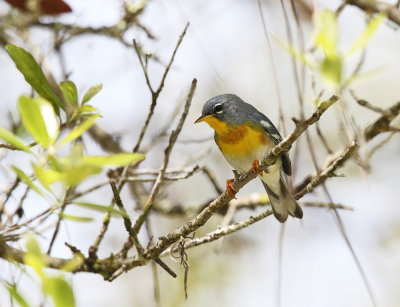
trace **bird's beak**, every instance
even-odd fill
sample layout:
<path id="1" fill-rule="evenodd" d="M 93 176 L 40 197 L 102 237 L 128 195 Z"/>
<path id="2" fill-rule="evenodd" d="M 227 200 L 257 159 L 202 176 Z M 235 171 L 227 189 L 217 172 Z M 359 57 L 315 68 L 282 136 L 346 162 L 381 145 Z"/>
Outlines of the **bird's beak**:
<path id="1" fill-rule="evenodd" d="M 206 121 L 207 123 L 207 119 L 212 115 L 204 115 L 200 116 L 194 123 L 196 124 L 197 123 L 201 123 L 199 122 Z"/>

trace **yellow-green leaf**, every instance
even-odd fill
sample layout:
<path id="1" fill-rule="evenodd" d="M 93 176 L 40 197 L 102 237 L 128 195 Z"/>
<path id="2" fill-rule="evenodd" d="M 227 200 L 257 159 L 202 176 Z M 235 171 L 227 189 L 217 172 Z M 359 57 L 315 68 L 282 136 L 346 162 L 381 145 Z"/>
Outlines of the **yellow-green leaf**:
<path id="1" fill-rule="evenodd" d="M 75 301 L 72 289 L 68 282 L 61 277 L 47 277 L 43 282 L 43 287 L 45 292 L 49 294 L 52 298 L 56 307 L 75 307 Z"/>
<path id="2" fill-rule="evenodd" d="M 308 55 L 306 53 L 296 49 L 296 48 L 289 44 L 290 45 L 288 45 L 281 41 L 278 37 L 272 36 L 279 45 L 284 49 L 293 57 L 297 60 L 304 65 L 308 67 L 313 68 L 316 66 L 315 60 L 314 60 Z"/>
<path id="3" fill-rule="evenodd" d="M 99 114 L 95 114 L 91 113 L 98 110 L 94 107 L 90 105 L 84 105 L 77 107 L 74 111 L 70 119 L 69 120 L 70 123 L 79 117 L 85 117 L 90 116 L 97 115 Z"/>
<path id="4" fill-rule="evenodd" d="M 78 205 L 78 206 L 87 208 L 93 210 L 103 212 L 109 212 L 109 213 L 118 215 L 123 217 L 127 217 L 127 215 L 125 212 L 115 209 L 114 208 L 110 206 L 106 206 L 92 203 L 75 201 L 74 204 Z"/>
<path id="5" fill-rule="evenodd" d="M 94 107 L 90 105 L 84 105 L 78 108 L 78 113 L 91 113 L 98 110 Z"/>
<path id="6" fill-rule="evenodd" d="M 16 148 L 26 152 L 31 153 L 32 151 L 30 147 L 24 144 L 24 143 L 20 138 L 9 131 L 0 127 L 0 138 L 7 142 L 8 143 L 16 147 Z"/>
<path id="7" fill-rule="evenodd" d="M 46 199 L 48 199 L 48 197 L 44 192 L 43 190 L 36 186 L 33 182 L 22 170 L 15 166 L 12 166 L 12 168 L 16 173 L 20 180 L 21 180 L 33 190 Z"/>
<path id="8" fill-rule="evenodd" d="M 76 139 L 79 137 L 87 130 L 93 125 L 97 117 L 99 117 L 100 116 L 96 114 L 91 117 L 78 126 L 71 130 L 65 138 L 60 142 L 60 146 L 66 143 Z"/>
<path id="9" fill-rule="evenodd" d="M 35 98 L 33 99 L 25 96 L 21 96 L 18 102 L 18 107 L 22 122 L 25 128 L 36 141 L 46 147 L 54 143 L 58 135 L 59 131 L 59 126 L 55 115 L 54 110 L 50 103 L 46 100 L 42 98 Z"/>
<path id="10" fill-rule="evenodd" d="M 64 180 L 65 176 L 65 174 L 54 169 L 50 168 L 45 168 L 36 164 L 33 163 L 32 165 L 34 169 L 36 177 L 47 190 L 51 191 L 50 185 L 58 181 Z"/>
<path id="11" fill-rule="evenodd" d="M 77 106 L 78 104 L 78 95 L 76 85 L 71 81 L 64 81 L 60 83 L 60 87 L 67 102 L 71 104 L 72 105 Z"/>
<path id="12" fill-rule="evenodd" d="M 332 83 L 336 85 L 340 85 L 341 84 L 342 76 L 342 65 L 341 58 L 337 57 L 326 57 L 321 64 L 320 69 L 325 80 Z"/>
<path id="13" fill-rule="evenodd" d="M 118 153 L 120 154 L 116 154 L 105 156 L 86 156 L 82 157 L 82 162 L 86 164 L 94 165 L 99 166 L 125 166 L 142 160 L 146 157 L 142 154 L 138 153 Z"/>
<path id="14" fill-rule="evenodd" d="M 372 36 L 376 31 L 380 24 L 384 21 L 386 17 L 384 14 L 380 13 L 380 14 L 375 15 L 368 23 L 363 31 L 356 40 L 352 47 L 351 47 L 347 53 L 347 55 L 351 54 L 361 49 L 364 49 Z"/>
<path id="15" fill-rule="evenodd" d="M 64 181 L 68 186 L 74 186 L 76 185 L 82 181 L 87 177 L 91 175 L 97 174 L 101 172 L 101 167 L 100 167 L 93 165 L 70 165 L 70 168 L 66 170 Z"/>
<path id="16" fill-rule="evenodd" d="M 93 98 L 102 88 L 102 84 L 97 84 L 99 85 L 92 86 L 85 94 L 82 100 L 82 105 L 83 105 Z"/>
<path id="17" fill-rule="evenodd" d="M 338 33 L 337 18 L 335 13 L 329 10 L 325 9 L 318 14 L 316 14 L 315 22 L 317 30 L 315 38 L 317 45 L 321 47 L 326 57 L 336 57 L 337 55 Z"/>
<path id="18" fill-rule="evenodd" d="M 5 286 L 7 289 L 12 298 L 22 307 L 29 307 L 30 305 L 28 303 L 18 291 L 15 285 L 14 284 L 6 283 L 5 282 Z"/>
<path id="19" fill-rule="evenodd" d="M 27 252 L 32 254 L 40 258 L 44 257 L 43 256 L 39 245 L 35 238 L 31 237 L 29 237 L 26 242 L 26 246 Z"/>
<path id="20" fill-rule="evenodd" d="M 30 266 L 35 270 L 38 275 L 42 277 L 44 276 L 43 271 L 44 266 L 45 268 L 44 258 L 38 243 L 33 237 L 29 237 L 26 242 L 26 249 L 27 251 L 24 256 L 24 263 Z"/>
<path id="21" fill-rule="evenodd" d="M 381 67 L 374 69 L 370 70 L 350 76 L 348 79 L 343 82 L 343 86 L 349 86 L 349 84 L 353 84 L 357 82 L 364 81 L 366 80 L 364 79 L 371 78 L 372 76 L 376 77 L 376 75 L 380 73 L 382 71 L 383 67 Z"/>
<path id="22" fill-rule="evenodd" d="M 65 219 L 77 222 L 92 222 L 94 219 L 90 217 L 75 216 L 71 215 L 63 214 L 59 214 L 60 217 Z"/>
<path id="23" fill-rule="evenodd" d="M 40 67 L 36 61 L 31 54 L 22 48 L 16 46 L 11 44 L 7 44 L 6 49 L 12 59 L 16 65 L 19 71 L 24 75 L 25 79 L 39 95 L 51 102 L 57 115 L 59 115 L 59 107 L 64 109 L 63 104 L 51 88 Z"/>

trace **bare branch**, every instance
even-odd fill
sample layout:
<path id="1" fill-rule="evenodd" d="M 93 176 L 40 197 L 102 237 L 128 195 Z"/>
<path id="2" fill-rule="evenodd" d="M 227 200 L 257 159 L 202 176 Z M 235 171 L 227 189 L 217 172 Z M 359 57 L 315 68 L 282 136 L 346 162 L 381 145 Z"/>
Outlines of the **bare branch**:
<path id="1" fill-rule="evenodd" d="M 182 237 L 186 236 L 205 224 L 210 217 L 217 211 L 228 203 L 233 197 L 226 191 L 213 201 L 201 212 L 192 220 L 164 236 L 159 238 L 158 242 L 147 250 L 144 254 L 146 259 L 153 259 L 172 244 L 178 241 Z M 289 150 L 291 146 L 304 131 L 311 125 L 317 121 L 326 110 L 338 100 L 338 97 L 332 96 L 329 100 L 322 102 L 318 108 L 307 120 L 297 123 L 296 128 L 281 142 L 272 149 L 271 152 L 266 155 L 260 165 L 264 170 L 274 163 L 282 153 Z M 234 180 L 233 185 L 235 190 L 239 191 L 243 186 L 256 177 L 252 170 L 249 170 L 246 174 Z"/>
<path id="2" fill-rule="evenodd" d="M 337 158 L 325 169 L 318 174 L 313 177 L 308 185 L 298 193 L 295 196 L 296 199 L 299 199 L 306 194 L 314 190 L 315 187 L 325 182 L 327 178 L 332 177 L 336 169 L 341 166 L 357 151 L 358 151 L 359 147 L 358 143 L 354 140 L 351 145 L 345 148 L 338 158 Z"/>
<path id="3" fill-rule="evenodd" d="M 383 113 L 384 111 L 384 110 L 378 107 L 374 106 L 370 103 L 367 101 L 363 99 L 358 98 L 353 90 L 349 90 L 350 93 L 354 99 L 358 104 L 371 110 L 379 113 Z"/>
<path id="4" fill-rule="evenodd" d="M 205 243 L 209 243 L 219 239 L 229 234 L 236 232 L 253 224 L 269 216 L 273 213 L 271 209 L 265 211 L 253 217 L 253 216 L 240 222 L 234 223 L 228 226 L 221 227 L 217 230 L 209 233 L 202 237 L 189 240 L 185 242 L 185 248 L 189 248 L 197 246 Z M 330 208 L 331 204 L 327 203 L 320 203 L 306 202 L 301 204 L 301 206 Z M 334 208 L 352 210 L 354 208 L 340 204 L 333 204 Z M 160 256 L 162 257 L 174 251 L 174 246 L 164 252 Z"/>
<path id="5" fill-rule="evenodd" d="M 13 192 L 18 186 L 20 182 L 20 179 L 17 177 L 14 181 L 10 188 L 7 190 L 5 194 L 6 194 L 5 199 L 1 202 L 0 207 L 0 220 L 1 222 L 1 217 L 4 211 L 4 209 L 5 205 Z"/>
<path id="6" fill-rule="evenodd" d="M 141 214 L 136 221 L 132 231 L 137 234 L 145 220 L 148 213 L 152 206 L 160 188 L 162 182 L 163 182 L 166 169 L 168 165 L 171 152 L 181 131 L 189 110 L 190 105 L 196 88 L 197 82 L 196 78 L 192 82 L 191 87 L 188 94 L 184 109 L 178 124 L 175 130 L 171 133 L 168 145 L 167 146 L 164 151 L 164 159 L 163 164 L 156 181 L 149 196 Z"/>
<path id="7" fill-rule="evenodd" d="M 391 126 L 390 125 L 390 124 L 394 118 L 395 119 L 400 113 L 400 102 L 398 102 L 391 107 L 385 110 L 382 114 L 375 122 L 371 124 L 364 130 L 364 134 L 366 141 L 370 141 L 372 139 L 377 135 L 381 133 L 393 131 Z"/>
<path id="8" fill-rule="evenodd" d="M 137 152 L 139 149 L 144 136 L 151 119 L 154 113 L 154 110 L 156 106 L 158 97 L 162 90 L 167 76 L 175 57 L 177 51 L 186 33 L 189 24 L 187 23 L 184 29 L 179 38 L 175 48 L 173 52 L 169 62 L 166 67 L 157 90 L 154 90 L 149 79 L 146 66 L 144 63 L 140 53 L 138 51 L 138 46 L 135 40 L 133 41 L 134 43 L 135 50 L 137 54 L 143 71 L 145 76 L 146 82 L 150 91 L 152 96 L 152 100 L 150 106 L 149 112 L 141 131 L 139 135 L 138 141 L 134 147 L 133 152 Z"/>
<path id="9" fill-rule="evenodd" d="M 359 7 L 361 9 L 366 12 L 381 13 L 383 13 L 387 15 L 389 19 L 398 25 L 400 25 L 400 12 L 396 6 L 391 4 L 379 1 L 361 0 L 346 0 L 346 3 L 355 6 Z"/>

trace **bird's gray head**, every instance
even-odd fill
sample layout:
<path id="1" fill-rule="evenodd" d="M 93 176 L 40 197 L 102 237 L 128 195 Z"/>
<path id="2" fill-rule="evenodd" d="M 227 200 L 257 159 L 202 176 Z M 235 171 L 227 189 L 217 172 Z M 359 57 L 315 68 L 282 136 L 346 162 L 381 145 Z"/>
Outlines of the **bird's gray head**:
<path id="1" fill-rule="evenodd" d="M 218 120 L 226 123 L 229 125 L 241 124 L 249 118 L 248 116 L 254 108 L 250 105 L 246 103 L 237 96 L 232 94 L 223 94 L 212 98 L 205 103 L 202 110 L 202 115 L 197 119 L 195 123 L 205 121 L 211 125 L 210 121 L 214 120 Z"/>

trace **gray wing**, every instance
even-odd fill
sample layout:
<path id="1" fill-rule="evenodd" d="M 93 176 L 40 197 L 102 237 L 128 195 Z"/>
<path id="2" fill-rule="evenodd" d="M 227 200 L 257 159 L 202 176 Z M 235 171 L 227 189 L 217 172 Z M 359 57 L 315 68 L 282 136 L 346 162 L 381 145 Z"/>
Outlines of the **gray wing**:
<path id="1" fill-rule="evenodd" d="M 275 144 L 279 144 L 282 140 L 282 138 L 279 132 L 270 120 L 263 114 L 259 112 L 256 113 L 252 116 L 262 125 L 265 130 L 270 136 L 274 142 Z M 291 175 L 291 162 L 288 154 L 287 152 L 283 154 L 282 153 L 281 158 L 283 171 L 288 175 Z"/>

